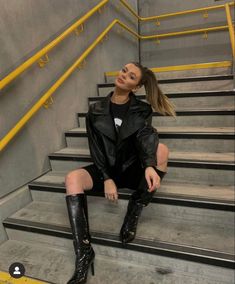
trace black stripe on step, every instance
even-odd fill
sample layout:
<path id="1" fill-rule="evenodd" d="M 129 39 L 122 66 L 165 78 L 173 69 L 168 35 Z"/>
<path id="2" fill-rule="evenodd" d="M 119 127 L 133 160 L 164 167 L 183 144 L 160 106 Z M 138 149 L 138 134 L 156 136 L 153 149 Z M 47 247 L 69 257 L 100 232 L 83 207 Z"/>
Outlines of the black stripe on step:
<path id="1" fill-rule="evenodd" d="M 112 247 L 129 249 L 135 251 L 170 257 L 192 261 L 224 267 L 232 269 L 234 268 L 234 256 L 230 254 L 220 252 L 201 248 L 197 247 L 187 246 L 159 241 L 153 241 L 136 238 L 134 242 L 127 244 L 124 246 L 119 240 L 118 236 L 113 234 L 108 233 L 94 232 L 91 231 L 91 239 L 93 243 Z M 51 225 L 43 223 L 21 220 L 11 218 L 7 218 L 3 223 L 6 228 L 8 228 L 47 235 L 68 239 L 72 239 L 71 230 L 67 227 L 59 226 L 55 225 Z"/>
<path id="2" fill-rule="evenodd" d="M 220 139 L 225 140 L 223 139 L 230 140 L 234 140 L 235 138 L 235 134 L 233 133 L 207 133 L 203 132 L 193 133 L 184 133 L 186 132 L 178 133 L 173 133 L 175 132 L 169 133 L 164 133 L 158 132 L 159 138 L 164 139 L 173 139 L 171 138 L 180 139 Z M 76 137 L 87 138 L 87 134 L 86 132 L 82 132 L 76 131 L 78 132 L 73 131 L 69 132 L 69 131 L 65 133 L 65 137 Z"/>
<path id="3" fill-rule="evenodd" d="M 178 167 L 197 168 L 212 169 L 219 170 L 234 170 L 235 168 L 233 163 L 217 162 L 196 161 L 175 160 L 169 160 L 168 165 L 172 167 Z"/>
<path id="4" fill-rule="evenodd" d="M 67 154 L 58 154 L 54 153 L 54 154 L 49 155 L 49 158 L 52 160 L 74 161 L 88 162 L 92 162 L 91 157 L 87 155 L 83 155 Z"/>
<path id="5" fill-rule="evenodd" d="M 176 83 L 194 82 L 203 81 L 209 81 L 226 80 L 231 80 L 233 79 L 233 75 L 214 75 L 212 76 L 207 76 L 189 77 L 179 78 L 165 79 L 161 79 L 157 81 L 161 84 Z"/>
<path id="6" fill-rule="evenodd" d="M 206 109 L 204 110 L 197 109 L 193 110 L 184 110 L 176 111 L 176 115 L 179 116 L 193 116 L 204 115 L 208 116 L 219 115 L 235 115 L 235 110 L 233 109 L 223 109 L 219 110 L 213 109 L 212 110 Z M 76 115 L 78 115 L 78 117 L 83 118 L 86 116 L 86 113 L 81 113 Z M 154 112 L 153 115 L 153 117 L 163 116 L 164 115 Z M 168 117 L 167 115 L 166 117 Z"/>

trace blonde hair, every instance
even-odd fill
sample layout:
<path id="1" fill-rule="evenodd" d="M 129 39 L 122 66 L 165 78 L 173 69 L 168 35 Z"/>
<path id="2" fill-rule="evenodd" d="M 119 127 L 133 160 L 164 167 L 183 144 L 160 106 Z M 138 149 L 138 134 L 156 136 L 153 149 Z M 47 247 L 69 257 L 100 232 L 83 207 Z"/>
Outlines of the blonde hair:
<path id="1" fill-rule="evenodd" d="M 131 62 L 140 69 L 142 75 L 140 81 L 138 85 L 140 86 L 144 85 L 146 93 L 146 99 L 151 105 L 155 111 L 163 115 L 176 116 L 175 107 L 174 105 L 165 94 L 163 94 L 158 84 L 158 82 L 156 78 L 154 73 L 149 69 L 147 67 L 143 67 L 140 63 L 136 62 Z"/>

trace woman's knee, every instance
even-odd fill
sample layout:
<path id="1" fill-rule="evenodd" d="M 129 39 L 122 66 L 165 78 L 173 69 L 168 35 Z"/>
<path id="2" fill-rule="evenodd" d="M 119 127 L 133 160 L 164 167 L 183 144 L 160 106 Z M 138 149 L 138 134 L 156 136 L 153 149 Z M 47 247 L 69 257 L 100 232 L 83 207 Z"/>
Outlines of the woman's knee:
<path id="1" fill-rule="evenodd" d="M 92 181 L 90 177 L 86 175 L 86 171 L 82 169 L 77 169 L 79 170 L 75 170 L 68 173 L 65 178 L 65 182 L 67 193 L 69 192 L 69 193 L 73 192 L 80 193 L 87 189 L 89 189 L 89 187 L 92 187 Z"/>
<path id="2" fill-rule="evenodd" d="M 65 184 L 68 185 L 71 183 L 73 183 L 76 179 L 77 181 L 77 179 L 79 175 L 79 170 L 75 170 L 70 172 L 66 175 L 65 180 Z"/>

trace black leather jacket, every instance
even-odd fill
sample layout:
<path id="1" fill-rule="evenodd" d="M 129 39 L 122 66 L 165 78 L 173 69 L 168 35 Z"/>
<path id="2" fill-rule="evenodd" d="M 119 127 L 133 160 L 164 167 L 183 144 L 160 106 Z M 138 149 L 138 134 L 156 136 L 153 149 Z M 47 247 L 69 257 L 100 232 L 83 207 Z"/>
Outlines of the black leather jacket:
<path id="1" fill-rule="evenodd" d="M 128 111 L 124 119 L 117 137 L 113 119 L 110 113 L 110 101 L 113 91 L 109 95 L 99 102 L 90 105 L 89 110 L 86 116 L 86 125 L 91 156 L 95 164 L 103 174 L 104 180 L 111 178 L 110 171 L 114 168 L 120 172 L 122 172 L 132 164 L 138 160 L 140 160 L 142 167 L 155 166 L 157 165 L 156 156 L 156 152 L 159 141 L 157 131 L 151 126 L 152 118 L 152 108 L 148 103 L 138 100 L 134 94 L 130 92 L 130 103 Z"/>

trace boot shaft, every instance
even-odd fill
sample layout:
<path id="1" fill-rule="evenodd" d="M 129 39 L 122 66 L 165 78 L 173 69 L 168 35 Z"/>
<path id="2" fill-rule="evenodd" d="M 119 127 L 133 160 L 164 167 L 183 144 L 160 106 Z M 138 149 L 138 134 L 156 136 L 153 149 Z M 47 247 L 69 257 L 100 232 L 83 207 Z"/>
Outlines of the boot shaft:
<path id="1" fill-rule="evenodd" d="M 71 229 L 73 237 L 74 246 L 76 254 L 87 248 L 87 246 L 90 246 L 90 238 L 88 224 L 86 216 L 84 209 L 84 205 L 86 201 L 86 196 L 83 194 L 78 194 L 74 195 L 67 195 L 66 198 L 69 220 L 70 221 Z"/>

